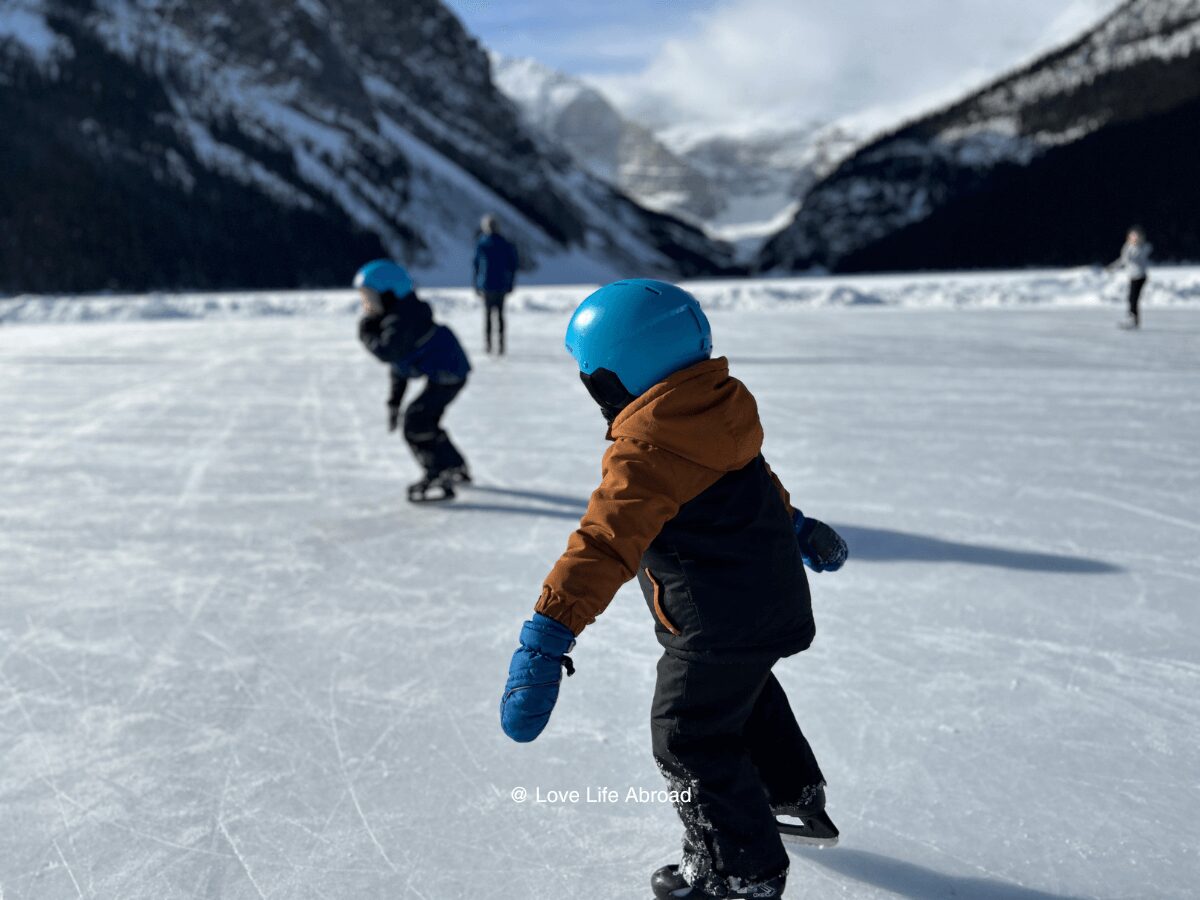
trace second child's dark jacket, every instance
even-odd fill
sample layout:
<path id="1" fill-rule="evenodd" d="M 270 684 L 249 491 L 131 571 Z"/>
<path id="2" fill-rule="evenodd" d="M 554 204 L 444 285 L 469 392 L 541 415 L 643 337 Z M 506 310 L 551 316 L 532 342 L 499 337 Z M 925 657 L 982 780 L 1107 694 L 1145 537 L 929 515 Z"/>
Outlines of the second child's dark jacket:
<path id="1" fill-rule="evenodd" d="M 359 324 L 359 338 L 369 352 L 392 367 L 393 394 L 399 382 L 401 396 L 407 379 L 422 376 L 437 384 L 452 384 L 464 381 L 471 368 L 465 353 L 452 331 L 447 326 L 435 324 L 430 306 L 418 299 L 414 292 L 402 298 L 387 298 L 383 314 L 363 316 Z"/>
<path id="2" fill-rule="evenodd" d="M 620 586 L 636 575 L 653 615 L 657 638 L 668 651 L 678 656 L 779 657 L 803 650 L 813 641 L 814 627 L 809 589 L 793 526 L 790 500 L 761 455 L 763 435 L 755 401 L 744 385 L 729 376 L 726 360 L 714 358 L 684 369 L 646 391 L 616 417 L 607 436 L 613 442 L 602 460 L 603 478 L 563 556 L 548 576 L 535 609 L 579 633 L 605 609 Z"/>

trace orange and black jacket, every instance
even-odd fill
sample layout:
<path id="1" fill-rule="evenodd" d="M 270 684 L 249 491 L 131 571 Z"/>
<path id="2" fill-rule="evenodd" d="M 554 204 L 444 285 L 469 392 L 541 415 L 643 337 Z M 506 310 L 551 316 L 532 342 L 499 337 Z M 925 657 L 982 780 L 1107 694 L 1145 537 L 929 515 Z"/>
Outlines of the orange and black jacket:
<path id="1" fill-rule="evenodd" d="M 793 527 L 789 497 L 760 454 L 763 434 L 755 401 L 744 385 L 729 376 L 727 360 L 720 358 L 702 362 L 675 373 L 637 398 L 615 418 L 607 435 L 612 442 L 602 461 L 603 478 L 565 552 L 547 577 L 535 610 L 558 621 L 578 634 L 606 608 L 621 585 L 636 576 L 656 621 L 657 639 L 675 655 L 784 656 L 807 648 L 815 633 L 808 586 Z"/>

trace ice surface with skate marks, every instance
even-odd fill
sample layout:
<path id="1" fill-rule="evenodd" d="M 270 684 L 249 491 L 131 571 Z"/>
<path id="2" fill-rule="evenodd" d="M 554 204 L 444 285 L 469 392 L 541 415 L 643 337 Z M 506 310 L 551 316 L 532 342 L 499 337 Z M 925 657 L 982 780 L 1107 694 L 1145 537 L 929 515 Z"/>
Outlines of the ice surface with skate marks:
<path id="1" fill-rule="evenodd" d="M 215 898 L 646 898 L 649 873 L 678 857 L 679 826 L 669 806 L 624 802 L 628 787 L 663 787 L 649 750 L 648 709 L 658 648 L 637 588 L 624 588 L 606 615 L 582 635 L 555 716 L 536 744 L 514 745 L 499 730 L 497 706 L 517 632 L 598 477 L 604 427 L 561 348 L 566 312 L 521 309 L 510 318 L 510 358 L 489 360 L 480 352 L 482 317 L 461 303 L 443 315 L 462 337 L 477 369 L 446 421 L 479 480 L 450 505 L 411 507 L 403 487 L 418 474 L 398 436 L 386 434 L 386 371 L 356 345 L 353 320 L 336 301 L 324 315 L 0 327 L 0 892 L 5 900 Z M 1142 333 L 1118 331 L 1113 307 L 981 309 L 763 307 L 714 311 L 715 346 L 757 396 L 767 435 L 766 456 L 804 510 L 839 527 L 852 549 L 844 572 L 812 577 L 819 636 L 811 650 L 776 667 L 829 778 L 829 805 L 843 842 L 833 851 L 793 851 L 788 897 L 1048 899 L 1195 896 L 1200 756 L 1200 309 L 1147 307 Z M 538 802 L 535 792 L 616 789 L 620 802 Z"/>

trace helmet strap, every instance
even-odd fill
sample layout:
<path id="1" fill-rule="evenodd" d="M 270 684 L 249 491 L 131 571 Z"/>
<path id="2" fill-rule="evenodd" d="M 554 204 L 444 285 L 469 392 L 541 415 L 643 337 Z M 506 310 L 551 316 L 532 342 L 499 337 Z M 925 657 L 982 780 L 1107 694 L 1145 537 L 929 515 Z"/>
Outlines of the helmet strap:
<path id="1" fill-rule="evenodd" d="M 614 372 L 604 368 L 599 368 L 590 373 L 580 372 L 580 378 L 592 399 L 597 403 L 606 421 L 611 425 L 615 419 L 636 397 L 630 393 Z"/>

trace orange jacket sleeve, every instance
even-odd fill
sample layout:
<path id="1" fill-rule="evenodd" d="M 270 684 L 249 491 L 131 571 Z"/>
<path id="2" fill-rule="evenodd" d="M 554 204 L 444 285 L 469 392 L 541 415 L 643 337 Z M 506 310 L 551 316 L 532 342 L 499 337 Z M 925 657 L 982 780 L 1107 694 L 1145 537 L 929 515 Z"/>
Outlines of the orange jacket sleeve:
<path id="1" fill-rule="evenodd" d="M 605 454 L 602 464 L 603 479 L 591 498 L 579 527 L 571 536 L 566 550 L 547 577 L 534 610 L 558 621 L 577 635 L 607 607 L 618 589 L 635 575 L 641 558 L 664 524 L 675 516 L 681 506 L 714 484 L 724 473 L 694 463 L 680 456 L 636 440 L 618 438 Z"/>

